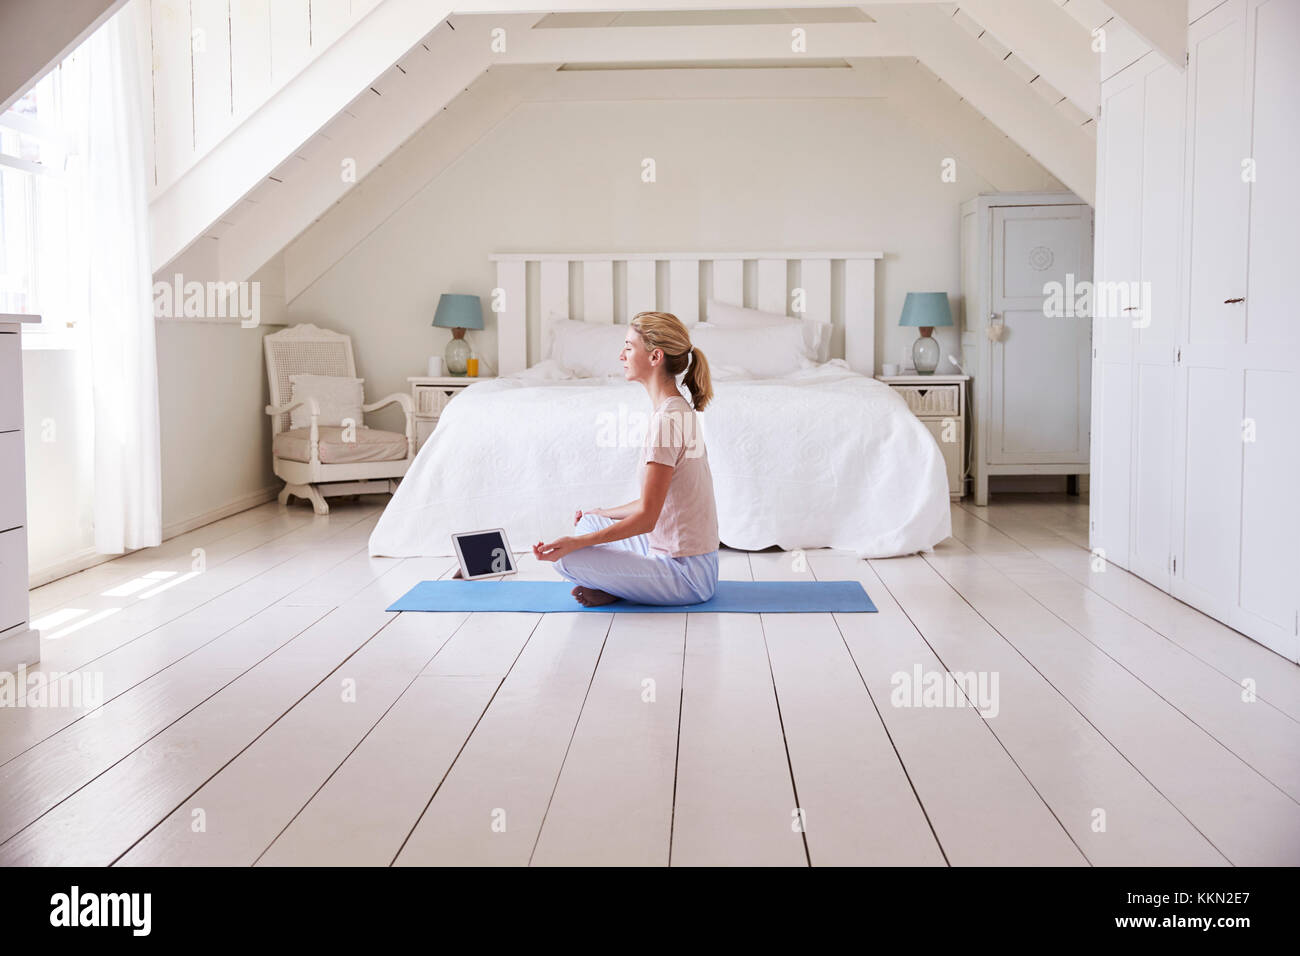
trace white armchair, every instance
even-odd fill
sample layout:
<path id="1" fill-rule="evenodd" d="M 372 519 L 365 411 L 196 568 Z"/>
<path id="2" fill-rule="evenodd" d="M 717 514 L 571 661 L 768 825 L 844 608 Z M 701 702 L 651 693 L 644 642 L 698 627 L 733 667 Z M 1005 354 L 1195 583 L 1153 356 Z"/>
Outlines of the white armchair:
<path id="1" fill-rule="evenodd" d="M 293 402 L 290 375 L 307 374 L 356 378 L 351 337 L 304 323 L 264 337 L 264 343 L 271 402 L 264 411 L 272 417 L 272 453 L 274 473 L 286 483 L 278 498 L 283 506 L 294 496 L 311 501 L 316 514 L 328 514 L 327 496 L 393 491 L 416 455 L 415 422 L 410 394 L 396 393 L 361 407 L 367 413 L 395 403 L 401 406 L 405 415 L 405 434 L 369 429 L 360 421 L 349 427 L 319 424 L 320 406 L 314 398 Z M 292 429 L 290 411 L 304 405 L 310 406 L 310 427 Z"/>

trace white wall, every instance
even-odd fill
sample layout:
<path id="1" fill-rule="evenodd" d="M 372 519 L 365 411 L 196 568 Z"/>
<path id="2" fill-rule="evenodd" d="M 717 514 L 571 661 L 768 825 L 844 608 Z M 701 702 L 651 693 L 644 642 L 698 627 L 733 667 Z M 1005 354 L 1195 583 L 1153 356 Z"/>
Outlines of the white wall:
<path id="1" fill-rule="evenodd" d="M 426 355 L 441 352 L 449 333 L 429 327 L 440 292 L 475 293 L 487 299 L 495 282 L 489 254 L 510 251 L 884 250 L 877 277 L 877 361 L 902 361 L 916 334 L 896 326 L 907 291 L 943 291 L 959 296 L 959 204 L 994 187 L 959 162 L 957 183 L 941 182 L 941 161 L 955 151 L 904 119 L 883 99 L 525 102 L 348 252 L 341 260 L 287 305 L 290 321 L 309 321 L 354 335 L 359 368 L 371 397 L 406 388 L 405 376 L 422 374 Z M 342 203 L 310 229 L 347 230 L 354 219 Z M 481 354 L 496 359 L 494 317 L 488 312 L 488 329 L 470 335 Z M 1006 188 L 1022 190 L 1062 187 L 1036 164 L 1040 173 Z M 937 330 L 944 355 L 958 355 L 958 328 Z M 357 187 L 371 195 L 385 187 L 385 166 Z M 641 182 L 642 159 L 656 160 L 657 183 Z M 395 428 L 398 417 L 391 412 L 376 423 Z M 836 336 L 835 354 L 842 355 L 842 333 Z"/>

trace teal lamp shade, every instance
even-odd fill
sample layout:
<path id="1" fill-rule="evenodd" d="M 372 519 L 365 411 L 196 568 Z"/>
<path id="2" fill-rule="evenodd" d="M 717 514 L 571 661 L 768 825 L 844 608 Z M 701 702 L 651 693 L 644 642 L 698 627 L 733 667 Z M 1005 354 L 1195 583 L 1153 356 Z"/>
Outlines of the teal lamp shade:
<path id="1" fill-rule="evenodd" d="M 444 352 L 444 360 L 447 374 L 459 376 L 466 374 L 470 348 L 464 337 L 467 329 L 480 330 L 484 328 L 481 301 L 478 296 L 459 294 L 442 294 L 439 299 L 432 326 L 451 329 L 453 337 L 449 342 Z"/>
<path id="2" fill-rule="evenodd" d="M 935 327 L 953 326 L 953 322 L 947 293 L 941 292 L 907 293 L 899 325 L 906 327 L 917 327 L 921 333 L 913 346 L 913 361 L 917 373 L 922 375 L 933 374 L 939 363 L 940 351 L 938 343 L 931 335 Z"/>

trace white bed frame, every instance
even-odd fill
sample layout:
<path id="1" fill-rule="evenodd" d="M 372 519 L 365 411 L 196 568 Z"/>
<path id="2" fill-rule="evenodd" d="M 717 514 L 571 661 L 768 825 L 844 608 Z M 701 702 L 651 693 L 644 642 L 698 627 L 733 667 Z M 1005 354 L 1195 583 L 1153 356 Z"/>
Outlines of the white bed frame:
<path id="1" fill-rule="evenodd" d="M 875 261 L 884 257 L 882 252 L 765 252 L 757 253 L 677 253 L 611 254 L 522 253 L 492 255 L 498 275 L 491 308 L 498 314 L 498 370 L 504 376 L 529 368 L 528 316 L 536 316 L 539 331 L 532 361 L 545 358 L 551 320 L 575 318 L 590 322 L 625 322 L 640 311 L 656 310 L 673 312 L 689 326 L 704 320 L 707 299 L 813 320 L 831 321 L 844 329 L 844 357 L 852 369 L 866 375 L 875 374 Z M 793 313 L 797 290 L 802 290 L 803 313 Z M 537 278 L 530 282 L 530 264 Z"/>

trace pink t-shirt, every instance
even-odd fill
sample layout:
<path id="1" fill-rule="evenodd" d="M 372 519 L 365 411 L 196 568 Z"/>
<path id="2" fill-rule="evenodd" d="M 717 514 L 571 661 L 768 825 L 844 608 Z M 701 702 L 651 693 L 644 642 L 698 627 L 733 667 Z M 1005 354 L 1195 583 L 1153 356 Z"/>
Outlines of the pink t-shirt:
<path id="1" fill-rule="evenodd" d="M 678 557 L 710 553 L 719 549 L 718 524 L 712 479 L 702 434 L 696 413 L 680 394 L 669 398 L 652 413 L 648 424 L 642 461 L 639 467 L 638 484 L 643 486 L 646 463 L 653 462 L 670 465 L 674 470 L 667 495 L 657 523 L 648 536 L 650 551 Z"/>

